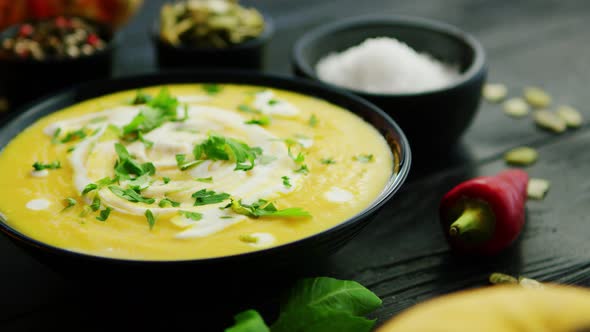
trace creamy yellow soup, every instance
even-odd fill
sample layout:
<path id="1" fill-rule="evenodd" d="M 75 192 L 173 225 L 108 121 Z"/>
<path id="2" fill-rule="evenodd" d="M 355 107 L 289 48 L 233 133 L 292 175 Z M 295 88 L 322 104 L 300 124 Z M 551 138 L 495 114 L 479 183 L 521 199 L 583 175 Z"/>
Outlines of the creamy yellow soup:
<path id="1" fill-rule="evenodd" d="M 177 260 L 216 257 L 253 251 L 286 243 L 306 237 L 341 223 L 362 211 L 382 192 L 394 169 L 394 159 L 385 140 L 374 128 L 352 113 L 323 100 L 279 89 L 242 85 L 192 85 L 149 86 L 139 91 L 125 91 L 82 102 L 42 118 L 14 138 L 0 155 L 0 212 L 11 227 L 39 241 L 68 250 L 102 256 L 143 260 Z"/>

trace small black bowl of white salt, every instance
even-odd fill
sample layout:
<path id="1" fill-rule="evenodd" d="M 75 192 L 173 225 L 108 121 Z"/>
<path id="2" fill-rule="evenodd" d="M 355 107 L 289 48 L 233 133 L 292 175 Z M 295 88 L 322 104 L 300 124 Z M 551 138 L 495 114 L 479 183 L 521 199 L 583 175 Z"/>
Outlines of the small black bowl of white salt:
<path id="1" fill-rule="evenodd" d="M 422 18 L 391 16 L 363 16 L 330 23 L 306 32 L 296 43 L 293 52 L 293 70 L 298 76 L 319 81 L 355 94 L 375 104 L 395 119 L 409 139 L 413 154 L 420 160 L 446 153 L 457 143 L 472 121 L 477 112 L 487 71 L 484 49 L 474 37 L 456 27 L 443 23 Z"/>

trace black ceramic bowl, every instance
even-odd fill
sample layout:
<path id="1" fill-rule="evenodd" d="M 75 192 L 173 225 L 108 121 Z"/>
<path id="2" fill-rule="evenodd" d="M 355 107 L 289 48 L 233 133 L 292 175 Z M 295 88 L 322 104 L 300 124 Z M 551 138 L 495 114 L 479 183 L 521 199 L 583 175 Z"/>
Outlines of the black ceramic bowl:
<path id="1" fill-rule="evenodd" d="M 320 81 L 314 68 L 321 58 L 333 52 L 341 52 L 372 37 L 392 37 L 404 42 L 417 51 L 427 53 L 444 62 L 459 65 L 461 76 L 455 83 L 440 89 L 417 93 L 382 94 L 351 90 L 347 90 L 372 102 L 394 118 L 407 135 L 415 157 L 420 160 L 449 151 L 469 126 L 478 109 L 482 86 L 485 80 L 487 70 L 484 49 L 475 38 L 453 26 L 423 18 L 387 16 L 365 16 L 357 18 L 347 19 L 322 26 L 307 32 L 296 43 L 293 50 L 293 69 L 296 75 Z"/>
<path id="2" fill-rule="evenodd" d="M 111 73 L 113 54 L 116 42 L 113 31 L 106 25 L 87 20 L 96 26 L 101 36 L 107 43 L 105 48 L 90 55 L 84 55 L 74 58 L 50 58 L 40 61 L 30 58 L 25 59 L 17 58 L 0 58 L 0 95 L 4 94 L 13 109 L 44 95 L 72 85 L 78 83 L 109 77 Z M 0 32 L 0 41 L 16 35 L 21 24 L 10 27 Z"/>
<path id="3" fill-rule="evenodd" d="M 167 69 L 184 67 L 193 68 L 235 68 L 259 70 L 263 68 L 265 57 L 265 49 L 274 34 L 274 25 L 270 16 L 263 14 L 265 25 L 263 32 L 257 37 L 229 47 L 221 48 L 209 48 L 184 45 L 174 46 L 162 40 L 159 36 L 160 27 L 158 21 L 154 26 L 152 34 L 152 39 L 155 49 L 156 59 L 158 67 Z"/>
<path id="4" fill-rule="evenodd" d="M 0 130 L 0 149 L 4 148 L 17 134 L 43 116 L 79 102 L 113 92 L 161 84 L 210 82 L 259 85 L 288 90 L 320 98 L 354 112 L 376 128 L 385 138 L 395 158 L 395 168 L 383 191 L 371 204 L 356 216 L 322 232 L 294 242 L 254 252 L 216 258 L 175 261 L 145 261 L 107 258 L 74 252 L 44 244 L 21 233 L 8 225 L 0 218 L 0 230 L 18 245 L 55 269 L 71 276 L 82 275 L 78 280 L 85 280 L 89 277 L 110 279 L 130 277 L 142 279 L 149 274 L 151 280 L 160 277 L 170 277 L 178 281 L 181 277 L 212 278 L 220 280 L 228 277 L 233 278 L 238 272 L 240 280 L 272 275 L 271 271 L 294 270 L 324 258 L 353 238 L 372 218 L 381 207 L 394 196 L 406 178 L 410 168 L 411 155 L 408 143 L 403 133 L 394 121 L 377 107 L 355 96 L 315 83 L 301 80 L 264 75 L 251 72 L 234 72 L 212 71 L 191 72 L 183 71 L 91 82 L 65 91 L 34 104 Z"/>

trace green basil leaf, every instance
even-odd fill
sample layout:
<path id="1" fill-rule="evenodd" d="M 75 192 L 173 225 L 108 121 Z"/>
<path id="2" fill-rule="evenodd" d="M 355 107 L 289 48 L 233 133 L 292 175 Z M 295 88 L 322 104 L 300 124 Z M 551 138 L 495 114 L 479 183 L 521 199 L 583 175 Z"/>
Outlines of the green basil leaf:
<path id="1" fill-rule="evenodd" d="M 362 317 L 381 306 L 382 302 L 375 294 L 355 281 L 340 280 L 324 277 L 319 278 L 309 278 L 298 281 L 288 293 L 286 299 L 281 306 L 281 312 L 278 319 L 271 327 L 272 332 L 300 332 L 369 332 L 376 322 Z"/>
<path id="2" fill-rule="evenodd" d="M 225 329 L 224 332 L 270 332 L 270 330 L 258 312 L 254 310 L 248 310 L 238 314 L 234 317 L 235 321 L 235 325 Z"/>

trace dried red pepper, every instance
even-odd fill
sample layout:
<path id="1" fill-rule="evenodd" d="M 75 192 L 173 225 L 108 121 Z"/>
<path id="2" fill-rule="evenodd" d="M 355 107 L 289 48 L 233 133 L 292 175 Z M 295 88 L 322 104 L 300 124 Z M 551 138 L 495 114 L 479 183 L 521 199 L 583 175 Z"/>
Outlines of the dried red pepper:
<path id="1" fill-rule="evenodd" d="M 499 252 L 511 244 L 518 236 L 525 222 L 525 206 L 527 195 L 528 174 L 524 171 L 517 169 L 509 169 L 501 172 L 494 176 L 484 176 L 471 179 L 461 183 L 445 194 L 441 201 L 439 211 L 441 224 L 448 241 L 452 248 L 460 252 L 467 253 L 492 255 Z"/>

